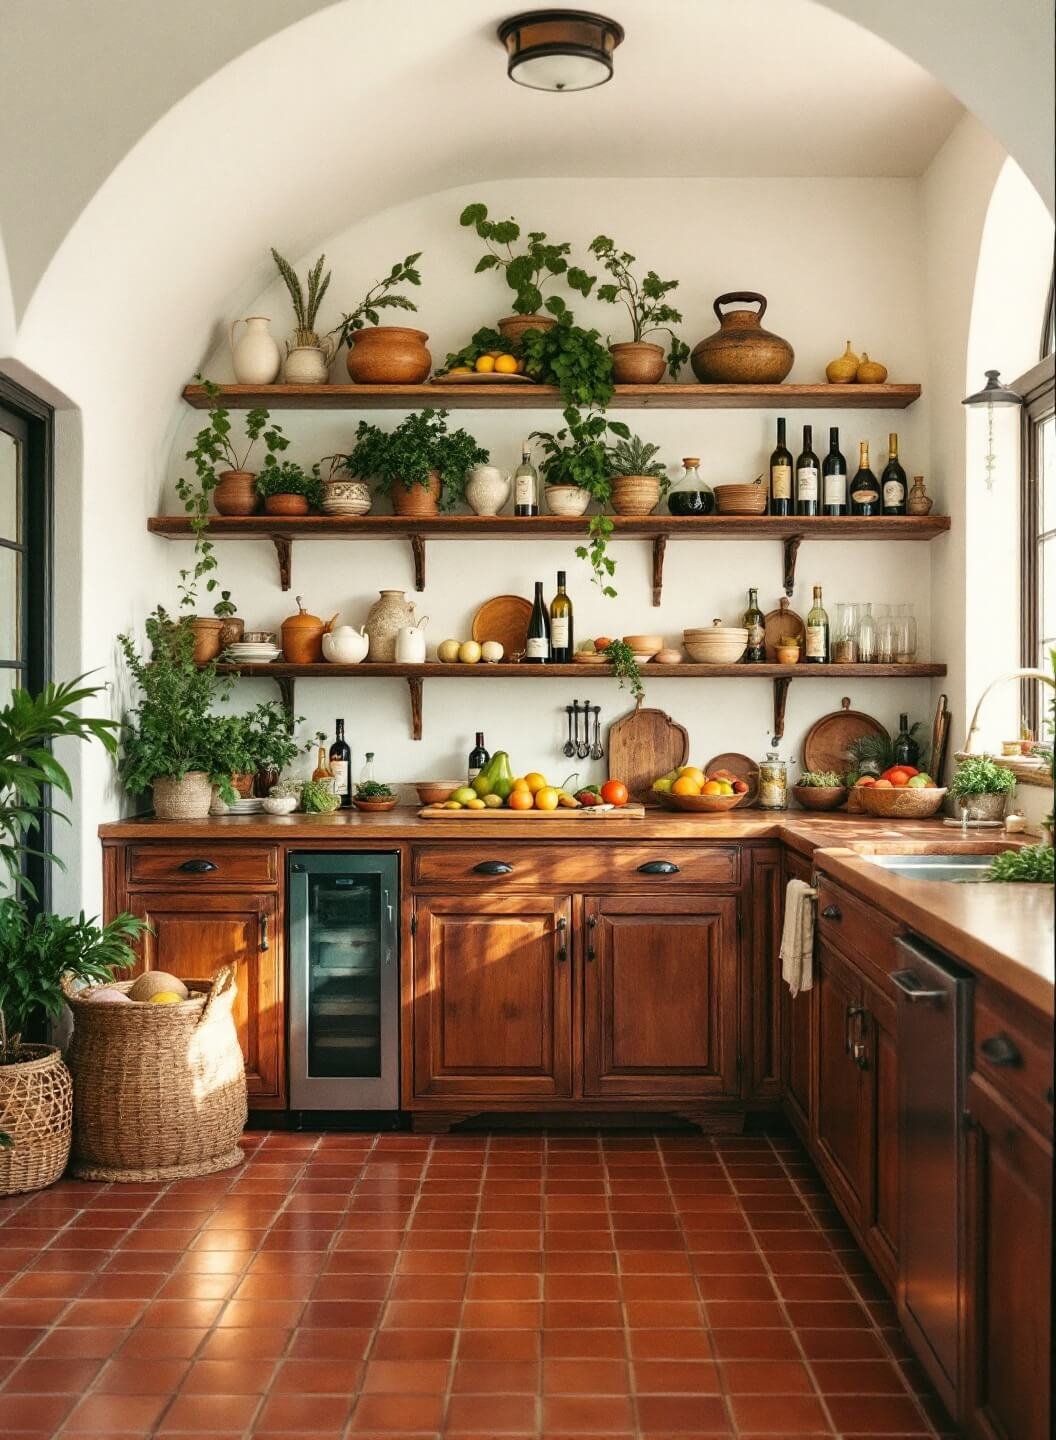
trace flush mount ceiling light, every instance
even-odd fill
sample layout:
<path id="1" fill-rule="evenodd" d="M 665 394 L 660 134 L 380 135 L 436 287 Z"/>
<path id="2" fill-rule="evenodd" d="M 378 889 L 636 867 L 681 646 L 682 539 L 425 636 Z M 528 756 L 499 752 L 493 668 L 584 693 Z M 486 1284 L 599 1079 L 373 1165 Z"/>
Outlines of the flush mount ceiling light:
<path id="1" fill-rule="evenodd" d="M 499 26 L 498 36 L 508 55 L 508 75 L 516 83 L 530 88 L 558 93 L 595 88 L 611 79 L 613 68 L 612 53 L 625 37 L 623 27 L 616 22 L 594 13 L 560 9 L 548 9 L 516 15 Z"/>

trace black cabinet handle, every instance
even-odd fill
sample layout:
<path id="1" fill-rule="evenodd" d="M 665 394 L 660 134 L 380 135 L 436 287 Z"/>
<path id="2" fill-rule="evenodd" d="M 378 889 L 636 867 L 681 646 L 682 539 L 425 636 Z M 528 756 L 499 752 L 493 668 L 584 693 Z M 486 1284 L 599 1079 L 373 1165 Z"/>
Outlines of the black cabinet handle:
<path id="1" fill-rule="evenodd" d="M 1009 1037 L 1004 1033 L 982 1040 L 979 1047 L 983 1056 L 994 1066 L 1014 1068 L 1022 1065 L 1022 1057 L 1018 1049 Z"/>
<path id="2" fill-rule="evenodd" d="M 265 912 L 261 912 L 259 919 L 259 949 L 262 954 L 269 950 L 270 943 L 269 934 L 269 915 Z"/>
<path id="3" fill-rule="evenodd" d="M 481 875 L 494 876 L 504 875 L 512 873 L 514 867 L 506 862 L 494 860 L 480 862 L 473 867 L 473 872 Z"/>
<path id="4" fill-rule="evenodd" d="M 679 873 L 680 867 L 675 863 L 663 860 L 656 860 L 643 863 L 637 867 L 639 873 L 647 875 L 671 875 Z"/>
<path id="5" fill-rule="evenodd" d="M 822 916 L 829 920 L 838 921 L 842 919 L 842 913 L 837 905 L 828 905 L 822 911 Z"/>
<path id="6" fill-rule="evenodd" d="M 557 963 L 564 963 L 567 959 L 567 946 L 565 940 L 565 933 L 567 929 L 567 919 L 563 916 L 556 919 L 555 932 L 559 939 L 556 955 Z"/>
<path id="7" fill-rule="evenodd" d="M 590 933 L 589 940 L 586 952 L 586 958 L 588 962 L 593 962 L 596 958 L 596 952 L 593 940 L 594 932 L 598 923 L 598 916 L 592 913 L 588 918 L 587 923 L 588 929 Z"/>
<path id="8" fill-rule="evenodd" d="M 188 859 L 178 867 L 181 872 L 193 874 L 204 874 L 216 871 L 218 867 L 214 862 L 204 859 Z"/>

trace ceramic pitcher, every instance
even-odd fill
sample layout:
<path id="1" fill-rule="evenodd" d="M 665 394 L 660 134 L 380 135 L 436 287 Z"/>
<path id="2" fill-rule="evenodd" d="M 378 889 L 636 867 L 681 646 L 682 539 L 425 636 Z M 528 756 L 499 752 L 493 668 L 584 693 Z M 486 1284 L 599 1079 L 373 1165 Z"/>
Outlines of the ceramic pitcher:
<path id="1" fill-rule="evenodd" d="M 281 361 L 279 346 L 269 331 L 270 317 L 252 316 L 232 322 L 229 333 L 229 338 L 236 383 L 248 385 L 265 385 L 273 383 L 278 375 Z M 246 328 L 236 341 L 236 330 L 241 323 Z"/>
<path id="2" fill-rule="evenodd" d="M 493 465 L 481 464 L 470 469 L 465 490 L 466 498 L 474 512 L 481 516 L 496 516 L 503 508 L 509 498 L 511 481 L 508 473 Z"/>
<path id="3" fill-rule="evenodd" d="M 428 617 L 423 617 L 414 624 L 402 627 L 397 633 L 395 645 L 395 654 L 396 662 L 402 664 L 413 664 L 424 663 L 426 656 L 426 641 L 424 629 L 428 622 Z"/>

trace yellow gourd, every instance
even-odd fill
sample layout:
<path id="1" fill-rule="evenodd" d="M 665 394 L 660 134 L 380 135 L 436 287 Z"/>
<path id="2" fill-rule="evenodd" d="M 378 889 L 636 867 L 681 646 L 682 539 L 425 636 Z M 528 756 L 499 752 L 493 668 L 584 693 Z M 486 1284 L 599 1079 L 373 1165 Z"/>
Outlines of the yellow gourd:
<path id="1" fill-rule="evenodd" d="M 159 991 L 149 997 L 148 1003 L 155 1004 L 178 1004 L 182 1002 L 182 997 L 175 992 L 169 991 Z"/>
<path id="2" fill-rule="evenodd" d="M 826 377 L 829 384 L 841 384 L 854 383 L 860 362 L 858 357 L 851 349 L 851 343 L 848 339 L 844 354 L 830 362 L 826 367 Z"/>
<path id="3" fill-rule="evenodd" d="M 886 367 L 878 362 L 870 360 L 867 353 L 863 352 L 857 370 L 855 378 L 857 383 L 864 384 L 882 384 L 887 380 L 888 371 Z"/>

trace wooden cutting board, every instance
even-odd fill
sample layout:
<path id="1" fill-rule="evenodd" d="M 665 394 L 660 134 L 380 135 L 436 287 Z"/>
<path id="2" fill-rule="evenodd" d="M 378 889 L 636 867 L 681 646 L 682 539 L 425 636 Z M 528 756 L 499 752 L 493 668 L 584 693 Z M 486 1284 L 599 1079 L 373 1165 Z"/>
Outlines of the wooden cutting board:
<path id="1" fill-rule="evenodd" d="M 818 719 L 808 732 L 803 747 L 802 769 L 812 771 L 834 771 L 842 775 L 848 771 L 851 763 L 846 754 L 848 747 L 853 740 L 868 734 L 887 735 L 885 727 L 873 717 L 850 709 L 850 697 L 844 697 L 841 702 L 841 709 L 827 714 Z"/>
<path id="2" fill-rule="evenodd" d="M 688 731 L 660 709 L 639 707 L 610 725 L 607 740 L 609 777 L 620 779 L 627 785 L 631 798 L 647 805 L 658 804 L 650 789 L 653 781 L 665 772 L 686 763 L 689 751 Z"/>
<path id="3" fill-rule="evenodd" d="M 448 810 L 440 806 L 429 806 L 417 811 L 420 818 L 485 821 L 498 820 L 534 820 L 541 821 L 595 819 L 599 820 L 628 818 L 639 819 L 644 818 L 645 810 L 641 804 L 629 803 L 621 807 L 609 806 L 590 807 L 585 806 L 575 809 L 559 808 L 555 811 L 495 809 L 476 810 L 472 809 Z"/>

